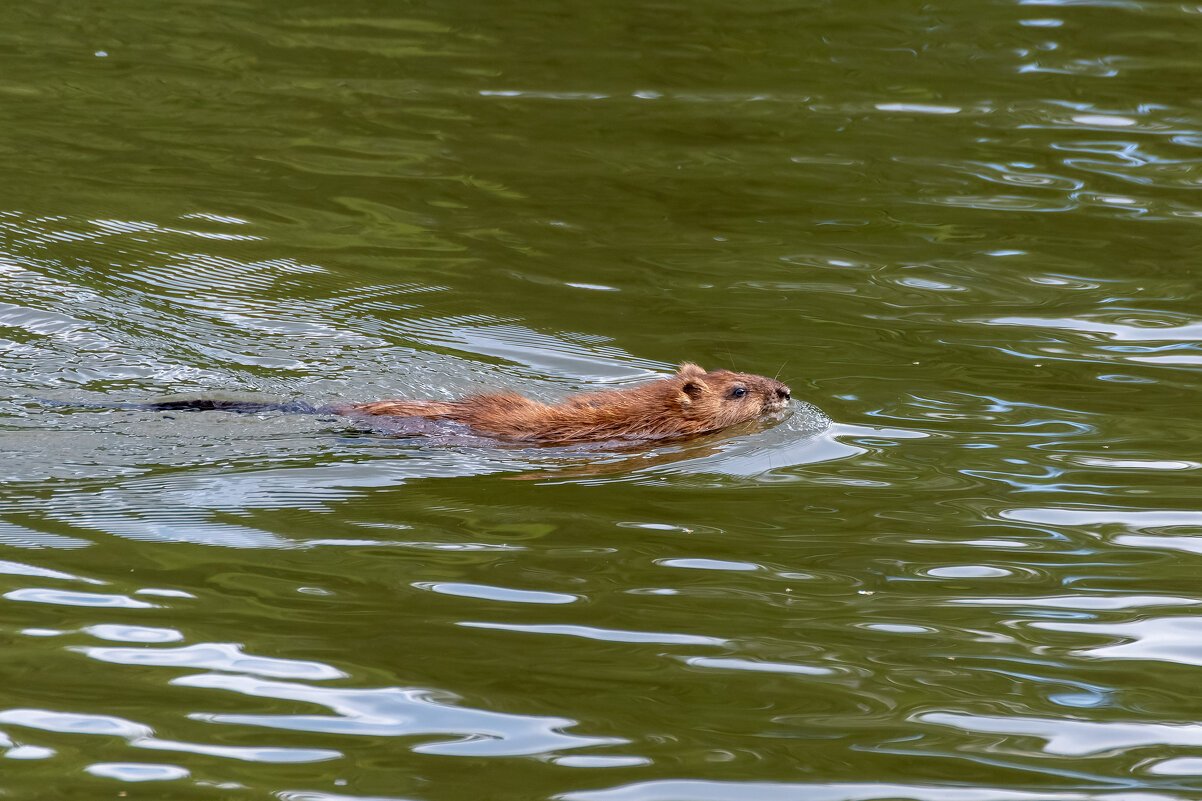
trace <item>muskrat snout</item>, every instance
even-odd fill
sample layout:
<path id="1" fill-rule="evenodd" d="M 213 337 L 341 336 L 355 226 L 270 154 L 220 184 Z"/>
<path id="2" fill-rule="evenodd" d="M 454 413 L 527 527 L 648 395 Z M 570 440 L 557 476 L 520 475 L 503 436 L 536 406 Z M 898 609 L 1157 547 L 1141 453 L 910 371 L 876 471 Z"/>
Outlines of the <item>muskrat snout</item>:
<path id="1" fill-rule="evenodd" d="M 753 416 L 768 415 L 776 415 L 787 407 L 791 396 L 790 387 L 774 379 L 753 376 L 749 376 L 753 383 L 757 384 L 755 391 L 758 401 L 758 413 Z"/>

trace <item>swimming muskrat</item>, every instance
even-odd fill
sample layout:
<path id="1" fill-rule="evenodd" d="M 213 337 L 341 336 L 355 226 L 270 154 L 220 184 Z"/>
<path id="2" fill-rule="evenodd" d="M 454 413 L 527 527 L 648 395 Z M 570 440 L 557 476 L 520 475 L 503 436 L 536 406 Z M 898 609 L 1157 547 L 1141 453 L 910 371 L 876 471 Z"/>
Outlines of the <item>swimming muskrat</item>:
<path id="1" fill-rule="evenodd" d="M 385 416 L 449 421 L 467 426 L 475 434 L 507 441 L 551 445 L 621 440 L 680 439 L 716 431 L 736 424 L 770 416 L 785 409 L 790 399 L 790 388 L 776 379 L 724 370 L 706 371 L 693 363 L 683 363 L 676 375 L 632 388 L 588 393 L 568 397 L 558 404 L 544 404 L 511 392 L 470 396 L 458 401 L 408 400 L 404 399 L 359 403 L 337 402 L 316 408 L 300 401 L 280 404 L 224 400 L 186 400 L 139 404 L 108 404 L 113 407 L 167 411 L 224 410 L 238 412 L 281 411 L 299 413 L 330 413 L 362 419 Z"/>

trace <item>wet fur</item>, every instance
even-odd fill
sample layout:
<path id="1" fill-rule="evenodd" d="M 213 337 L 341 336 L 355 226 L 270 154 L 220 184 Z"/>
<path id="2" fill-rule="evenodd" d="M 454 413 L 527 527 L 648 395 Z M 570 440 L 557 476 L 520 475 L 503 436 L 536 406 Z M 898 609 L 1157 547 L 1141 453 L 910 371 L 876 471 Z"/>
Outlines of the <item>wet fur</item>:
<path id="1" fill-rule="evenodd" d="M 722 370 L 708 372 L 694 364 L 686 363 L 675 376 L 633 388 L 575 395 L 558 404 L 546 404 L 511 393 L 472 396 L 459 401 L 390 400 L 359 404 L 334 404 L 327 410 L 352 417 L 393 416 L 446 420 L 464 424 L 478 434 L 506 440 L 550 444 L 566 444 L 618 439 L 637 440 L 691 437 L 783 411 L 790 397 L 789 387 L 771 378 Z"/>

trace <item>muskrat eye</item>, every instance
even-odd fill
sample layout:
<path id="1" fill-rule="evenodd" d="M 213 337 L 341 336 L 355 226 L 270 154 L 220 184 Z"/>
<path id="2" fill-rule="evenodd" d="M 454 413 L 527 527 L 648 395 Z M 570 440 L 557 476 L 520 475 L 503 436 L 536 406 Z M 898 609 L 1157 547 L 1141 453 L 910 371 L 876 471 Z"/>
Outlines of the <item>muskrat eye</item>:
<path id="1" fill-rule="evenodd" d="M 736 387 L 731 390 L 730 394 L 732 398 L 743 398 L 746 394 L 746 389 L 742 387 Z"/>

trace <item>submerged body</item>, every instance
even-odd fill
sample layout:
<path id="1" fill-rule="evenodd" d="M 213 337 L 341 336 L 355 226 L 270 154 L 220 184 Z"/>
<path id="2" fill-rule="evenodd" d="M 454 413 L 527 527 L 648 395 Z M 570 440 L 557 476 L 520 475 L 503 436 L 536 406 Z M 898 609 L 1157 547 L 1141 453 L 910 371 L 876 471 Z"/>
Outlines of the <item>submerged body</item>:
<path id="1" fill-rule="evenodd" d="M 239 412 L 281 411 L 296 413 L 330 413 L 367 420 L 381 417 L 453 422 L 466 426 L 476 435 L 507 441 L 549 445 L 625 440 L 682 439 L 708 433 L 782 412 L 790 400 L 790 388 L 775 379 L 723 370 L 708 371 L 686 362 L 674 376 L 631 388 L 574 395 L 557 404 L 544 404 L 511 392 L 470 396 L 459 401 L 388 400 L 365 403 L 335 403 L 317 408 L 301 401 L 279 404 L 224 400 L 186 400 L 141 404 L 103 404 L 110 408 L 151 409 L 161 411 L 189 411 L 220 410 Z"/>

